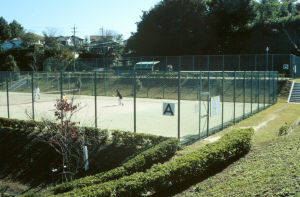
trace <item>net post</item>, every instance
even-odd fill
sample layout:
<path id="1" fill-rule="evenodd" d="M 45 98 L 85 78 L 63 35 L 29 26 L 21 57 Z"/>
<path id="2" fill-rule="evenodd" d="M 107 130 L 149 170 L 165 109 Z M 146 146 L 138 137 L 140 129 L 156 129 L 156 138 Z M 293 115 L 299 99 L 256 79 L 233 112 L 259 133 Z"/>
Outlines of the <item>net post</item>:
<path id="1" fill-rule="evenodd" d="M 32 97 L 32 119 L 35 120 L 35 112 L 34 114 L 35 111 L 34 106 L 35 108 L 34 103 L 34 73 L 32 70 L 31 75 L 31 80 L 32 84 L 31 82 Z"/>
<path id="2" fill-rule="evenodd" d="M 6 75 L 5 79 L 6 77 L 6 90 L 7 96 L 6 94 L 7 98 L 7 112 L 8 118 L 10 118 L 9 103 L 9 90 L 8 85 L 9 87 L 8 83 L 8 79 L 9 75 Z"/>

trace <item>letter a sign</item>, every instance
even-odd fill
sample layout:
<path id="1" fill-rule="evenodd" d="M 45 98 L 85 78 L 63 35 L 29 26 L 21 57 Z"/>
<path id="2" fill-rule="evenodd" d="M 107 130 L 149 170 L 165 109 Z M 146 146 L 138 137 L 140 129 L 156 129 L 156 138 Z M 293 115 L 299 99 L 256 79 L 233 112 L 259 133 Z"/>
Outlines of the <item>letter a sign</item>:
<path id="1" fill-rule="evenodd" d="M 175 104 L 173 103 L 163 103 L 163 115 L 170 116 L 174 116 L 175 114 Z"/>

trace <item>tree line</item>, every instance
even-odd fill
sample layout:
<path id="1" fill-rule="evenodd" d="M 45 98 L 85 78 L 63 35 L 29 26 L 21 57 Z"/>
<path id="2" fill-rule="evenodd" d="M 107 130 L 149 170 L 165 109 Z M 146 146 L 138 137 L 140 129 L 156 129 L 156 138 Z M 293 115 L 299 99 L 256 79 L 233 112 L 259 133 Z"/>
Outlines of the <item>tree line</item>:
<path id="1" fill-rule="evenodd" d="M 133 56 L 166 55 L 221 54 L 241 54 L 266 53 L 266 47 L 270 47 L 270 53 L 288 53 L 299 54 L 300 39 L 299 35 L 300 31 L 300 4 L 295 0 L 262 0 L 258 1 L 252 0 L 163 0 L 148 11 L 144 11 L 140 21 L 137 24 L 137 31 L 128 39 L 126 47 L 126 53 Z"/>

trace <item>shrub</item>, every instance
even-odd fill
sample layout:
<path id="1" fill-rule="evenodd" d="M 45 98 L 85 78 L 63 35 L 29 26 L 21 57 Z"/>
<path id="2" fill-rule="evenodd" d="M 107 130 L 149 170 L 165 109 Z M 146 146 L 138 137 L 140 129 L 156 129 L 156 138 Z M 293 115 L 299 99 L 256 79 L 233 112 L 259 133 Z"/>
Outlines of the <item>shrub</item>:
<path id="1" fill-rule="evenodd" d="M 285 124 L 285 125 L 280 127 L 278 135 L 280 136 L 287 135 L 287 134 L 289 127 L 286 121 Z"/>
<path id="2" fill-rule="evenodd" d="M 83 178 L 76 180 L 72 182 L 62 184 L 54 187 L 52 190 L 55 194 L 69 191 L 75 188 L 80 188 L 88 186 L 93 184 L 97 184 L 120 178 L 124 176 L 132 174 L 138 172 L 144 171 L 149 168 L 154 164 L 159 162 L 161 163 L 167 160 L 173 156 L 176 151 L 178 147 L 178 140 L 174 138 L 171 138 L 149 149 L 142 152 L 119 167 L 104 173 L 101 173 L 96 175 Z"/>
<path id="3" fill-rule="evenodd" d="M 157 164 L 153 166 L 145 172 L 139 172 L 116 180 L 94 185 L 87 187 L 74 190 L 59 196 L 79 196 L 83 195 L 90 196 L 142 196 L 146 194 L 151 194 L 163 192 L 170 193 L 172 189 L 179 188 L 183 184 L 190 185 L 196 180 L 207 177 L 209 174 L 217 169 L 223 168 L 231 162 L 247 153 L 250 149 L 251 145 L 251 138 L 254 132 L 252 128 L 248 129 L 234 130 L 222 137 L 219 141 L 209 144 L 198 150 L 172 160 L 163 164 Z"/>
<path id="4" fill-rule="evenodd" d="M 148 147 L 159 143 L 168 139 L 167 137 L 151 135 L 149 134 L 137 133 L 124 131 L 114 130 L 109 131 L 105 129 L 101 129 L 90 127 L 81 127 L 87 137 L 94 138 L 98 139 L 101 143 L 105 143 L 110 140 L 113 144 L 118 145 L 130 146 L 139 147 Z M 0 127 L 9 127 L 20 130 L 21 129 L 30 132 L 42 132 L 46 131 L 46 125 L 42 122 L 30 120 L 21 120 L 4 118 L 0 117 Z"/>

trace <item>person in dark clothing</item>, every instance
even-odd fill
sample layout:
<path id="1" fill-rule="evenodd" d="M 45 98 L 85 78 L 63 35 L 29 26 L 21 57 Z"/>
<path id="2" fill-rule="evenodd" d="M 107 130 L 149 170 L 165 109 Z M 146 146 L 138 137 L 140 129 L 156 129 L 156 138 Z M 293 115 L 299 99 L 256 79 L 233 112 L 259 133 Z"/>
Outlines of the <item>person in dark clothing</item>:
<path id="1" fill-rule="evenodd" d="M 122 95 L 121 94 L 117 88 L 116 93 L 116 94 L 119 98 L 119 105 L 123 105 L 122 106 L 124 105 L 122 98 L 123 99 Z"/>

